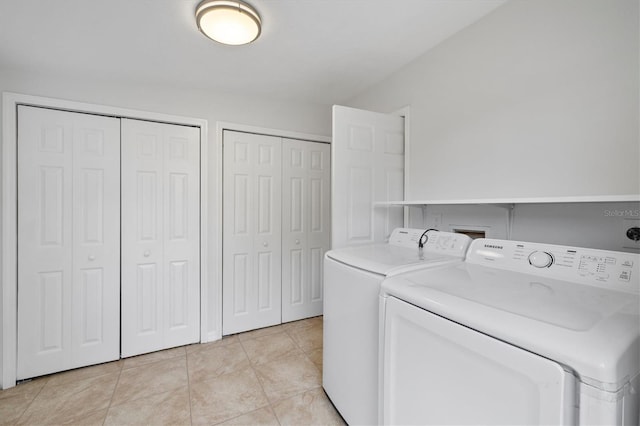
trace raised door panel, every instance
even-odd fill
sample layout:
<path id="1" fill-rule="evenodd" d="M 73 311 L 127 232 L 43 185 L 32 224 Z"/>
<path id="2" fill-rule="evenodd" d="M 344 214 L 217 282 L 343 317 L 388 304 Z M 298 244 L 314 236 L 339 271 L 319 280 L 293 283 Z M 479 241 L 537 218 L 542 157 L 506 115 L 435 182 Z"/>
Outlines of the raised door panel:
<path id="1" fill-rule="evenodd" d="M 254 201 L 251 195 L 253 186 L 249 163 L 248 142 L 232 140 L 225 131 L 224 162 L 223 221 L 224 230 L 223 235 L 223 326 L 228 328 L 233 323 L 235 318 L 244 318 L 250 315 L 249 287 L 253 279 L 253 234 L 254 227 L 252 216 Z"/>
<path id="2" fill-rule="evenodd" d="M 394 200 L 404 200 L 404 148 L 403 121 L 393 127 L 389 123 L 380 134 L 375 158 L 376 170 L 375 192 L 374 197 L 375 201 Z M 375 241 L 387 241 L 393 229 L 404 226 L 404 208 L 400 206 L 389 206 L 387 207 L 375 207 L 374 212 L 374 223 L 378 224 L 375 229 Z"/>
<path id="3" fill-rule="evenodd" d="M 283 306 L 298 306 L 304 304 L 303 295 L 303 288 L 306 283 L 306 278 L 303 270 L 305 265 L 304 252 L 302 248 L 292 248 L 287 251 L 288 256 L 284 262 L 286 266 L 286 273 L 285 280 L 282 280 L 286 290 L 282 292 L 285 296 L 283 302 Z M 287 315 L 283 315 L 283 322 L 291 321 L 290 320 Z M 284 308 L 285 312 L 288 308 Z"/>
<path id="4" fill-rule="evenodd" d="M 225 287 L 225 294 L 230 301 L 224 307 L 228 316 L 233 317 L 245 316 L 249 315 L 249 286 L 251 278 L 252 264 L 249 253 L 235 253 L 232 258 L 229 267 L 231 270 L 226 272 L 232 281 L 226 284 L 230 287 Z"/>
<path id="5" fill-rule="evenodd" d="M 135 311 L 132 316 L 131 320 L 126 321 L 127 328 L 132 327 L 135 334 L 139 339 L 148 340 L 144 337 L 153 336 L 157 338 L 153 340 L 159 340 L 160 331 L 161 313 L 159 308 L 161 305 L 159 286 L 161 271 L 158 262 L 150 262 L 136 265 L 134 280 L 128 284 L 132 287 L 130 292 L 135 298 L 135 303 L 132 307 Z M 123 346 L 125 349 L 122 356 L 128 356 L 129 352 L 126 348 L 130 343 L 125 344 L 124 333 L 123 334 Z"/>
<path id="6" fill-rule="evenodd" d="M 374 239 L 373 218 L 372 213 L 374 181 L 374 171 L 373 167 L 358 167 L 354 166 L 348 171 L 346 191 L 347 191 L 346 202 L 347 203 L 346 218 L 348 226 L 346 228 L 346 240 L 350 244 L 356 244 L 373 243 Z"/>
<path id="7" fill-rule="evenodd" d="M 281 323 L 281 199 L 280 195 L 281 175 L 281 138 L 224 130 L 223 141 L 223 183 L 223 334 L 230 334 Z"/>
<path id="8" fill-rule="evenodd" d="M 119 119 L 31 107 L 20 106 L 18 112 L 18 352 L 17 378 L 21 379 L 116 359 L 119 347 L 119 203 L 110 197 L 119 198 Z"/>
<path id="9" fill-rule="evenodd" d="M 328 144 L 310 142 L 291 139 L 283 139 L 283 226 L 282 239 L 283 255 L 282 286 L 282 322 L 287 322 L 322 314 L 322 258 L 325 252 L 330 246 L 330 196 L 328 192 L 330 185 L 330 149 Z"/>

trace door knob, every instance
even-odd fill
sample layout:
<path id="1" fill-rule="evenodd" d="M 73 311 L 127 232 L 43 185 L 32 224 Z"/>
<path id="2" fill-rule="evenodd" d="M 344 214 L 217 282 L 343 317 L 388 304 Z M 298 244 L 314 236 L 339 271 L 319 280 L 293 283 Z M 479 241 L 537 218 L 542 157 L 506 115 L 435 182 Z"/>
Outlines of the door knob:
<path id="1" fill-rule="evenodd" d="M 144 252 L 144 256 L 147 257 L 151 256 L 150 255 L 150 251 L 149 250 L 145 250 Z"/>
<path id="2" fill-rule="evenodd" d="M 266 242 L 264 242 L 263 245 L 263 247 L 266 247 L 264 248 L 268 247 L 268 243 Z"/>
<path id="3" fill-rule="evenodd" d="M 300 242 L 297 238 L 295 241 L 296 246 L 297 245 L 301 244 L 300 243 Z"/>
<path id="4" fill-rule="evenodd" d="M 89 261 L 91 261 L 95 260 L 95 256 L 93 255 L 89 255 L 88 258 Z"/>

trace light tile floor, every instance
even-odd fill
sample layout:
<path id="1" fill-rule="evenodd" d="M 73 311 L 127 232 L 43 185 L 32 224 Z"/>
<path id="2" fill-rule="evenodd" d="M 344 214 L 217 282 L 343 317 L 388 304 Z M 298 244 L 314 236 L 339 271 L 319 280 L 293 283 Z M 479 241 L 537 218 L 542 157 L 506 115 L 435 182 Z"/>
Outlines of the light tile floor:
<path id="1" fill-rule="evenodd" d="M 158 424 L 287 425 L 341 425 L 345 424 L 322 390 L 321 383 L 322 359 L 322 316 L 230 336 L 213 343 L 185 346 L 38 378 L 0 392 L 0 424 L 68 424 L 97 425 L 133 424 L 154 425 Z"/>

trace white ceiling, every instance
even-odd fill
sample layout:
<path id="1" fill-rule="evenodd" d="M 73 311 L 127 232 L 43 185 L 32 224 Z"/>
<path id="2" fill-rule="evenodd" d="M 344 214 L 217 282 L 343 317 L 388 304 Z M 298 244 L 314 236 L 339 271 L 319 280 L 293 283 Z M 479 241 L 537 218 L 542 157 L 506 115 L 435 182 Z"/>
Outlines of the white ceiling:
<path id="1" fill-rule="evenodd" d="M 453 34 L 484 16 L 507 0 L 249 0 L 263 18 L 262 36 L 253 44 L 233 47 L 214 43 L 198 32 L 194 20 L 194 13 L 198 0 L 0 0 L 0 74 L 3 67 L 16 71 L 27 70 L 73 76 L 93 76 L 97 82 L 106 79 L 125 82 L 255 95 L 280 99 L 332 104 L 345 100 L 383 79 Z"/>

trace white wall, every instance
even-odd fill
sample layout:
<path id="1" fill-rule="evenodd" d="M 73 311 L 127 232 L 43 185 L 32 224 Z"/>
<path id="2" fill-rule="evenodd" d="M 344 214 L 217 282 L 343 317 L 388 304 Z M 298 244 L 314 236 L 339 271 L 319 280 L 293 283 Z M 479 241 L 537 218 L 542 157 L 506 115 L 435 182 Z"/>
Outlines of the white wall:
<path id="1" fill-rule="evenodd" d="M 435 48 L 379 84 L 349 101 L 348 106 L 388 112 L 410 105 L 410 140 L 406 200 L 640 194 L 639 93 L 639 9 L 637 0 L 512 0 Z M 623 218 L 605 216 L 602 210 L 624 210 L 628 205 L 589 205 L 517 206 L 511 238 L 619 249 L 624 249 L 610 233 Z M 442 207 L 443 223 L 449 221 L 448 214 L 472 223 L 479 208 L 461 207 Z M 498 210 L 492 217 L 503 221 L 505 215 Z M 634 202 L 630 218 L 637 213 L 638 205 Z M 602 229 L 607 229 L 606 241 L 602 241 Z"/>
<path id="2" fill-rule="evenodd" d="M 512 0 L 480 21 L 457 34 L 388 79 L 352 100 L 348 105 L 382 111 L 392 111 L 411 104 L 411 151 L 408 197 L 414 199 L 494 198 L 578 195 L 629 194 L 640 193 L 639 144 L 639 73 L 638 0 Z M 467 172 L 458 173 L 461 166 Z"/>
<path id="3" fill-rule="evenodd" d="M 151 86 L 142 81 L 133 81 L 114 76 L 110 81 L 98 81 L 89 76 L 82 79 L 75 78 L 71 79 L 64 76 L 39 73 L 33 70 L 9 70 L 0 68 L 0 90 L 32 95 L 50 97 L 76 101 L 207 119 L 211 129 L 215 129 L 216 120 L 321 135 L 331 135 L 331 107 L 324 105 L 240 96 L 229 93 L 215 93 L 164 86 Z M 215 143 L 215 131 L 209 135 L 211 144 Z"/>

